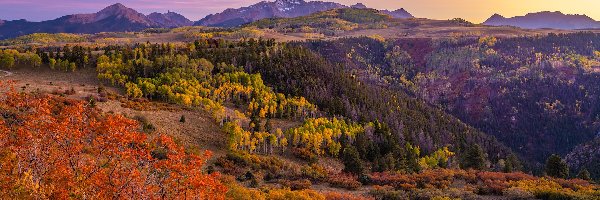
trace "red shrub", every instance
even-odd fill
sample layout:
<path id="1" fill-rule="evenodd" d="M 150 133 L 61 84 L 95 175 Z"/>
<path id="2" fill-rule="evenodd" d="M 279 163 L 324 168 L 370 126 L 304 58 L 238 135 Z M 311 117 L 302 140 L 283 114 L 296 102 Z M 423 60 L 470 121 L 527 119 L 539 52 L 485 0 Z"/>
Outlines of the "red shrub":
<path id="1" fill-rule="evenodd" d="M 350 190 L 355 190 L 359 189 L 362 185 L 358 180 L 357 182 L 357 177 L 347 174 L 339 174 L 331 176 L 330 177 L 328 181 L 332 187 L 344 188 Z"/>
<path id="2" fill-rule="evenodd" d="M 410 177 L 410 175 L 408 175 L 397 173 L 392 173 L 385 172 L 381 173 L 374 173 L 370 175 L 370 179 L 373 185 L 385 186 L 386 185 L 391 186 L 397 189 L 409 190 L 414 189 L 418 186 L 415 180 Z"/>
<path id="3" fill-rule="evenodd" d="M 569 188 L 575 191 L 582 187 L 588 187 L 591 185 L 588 181 L 580 179 L 571 179 L 567 180 L 563 179 L 551 179 L 555 182 L 559 184 L 563 187 L 565 188 Z"/>
<path id="4" fill-rule="evenodd" d="M 480 182 L 478 189 L 480 194 L 496 194 L 501 195 L 503 191 L 510 187 L 510 182 L 513 181 L 528 180 L 532 180 L 536 178 L 532 176 L 521 172 L 506 173 L 498 172 L 489 172 L 483 171 L 476 174 Z"/>
<path id="5" fill-rule="evenodd" d="M 300 190 L 309 189 L 312 185 L 311 181 L 306 179 L 302 179 L 300 180 L 295 180 L 291 181 L 287 180 L 282 180 L 284 181 L 280 182 L 283 186 L 288 187 L 292 190 Z"/>
<path id="6" fill-rule="evenodd" d="M 454 181 L 455 173 L 453 170 L 445 169 L 438 169 L 434 170 L 426 170 L 418 174 L 414 175 L 415 178 L 417 182 L 417 186 L 420 188 L 436 188 L 443 189 L 448 188 L 453 181 Z"/>
<path id="7" fill-rule="evenodd" d="M 330 193 L 325 193 L 325 196 L 326 200 L 373 200 L 374 198 L 372 197 L 368 197 L 345 193 L 329 192 Z"/>

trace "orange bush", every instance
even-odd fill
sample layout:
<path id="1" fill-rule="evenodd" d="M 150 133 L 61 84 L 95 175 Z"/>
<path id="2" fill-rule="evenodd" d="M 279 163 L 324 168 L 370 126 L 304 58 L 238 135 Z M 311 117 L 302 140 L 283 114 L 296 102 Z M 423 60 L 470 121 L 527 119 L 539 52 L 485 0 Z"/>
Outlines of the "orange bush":
<path id="1" fill-rule="evenodd" d="M 325 196 L 326 200 L 372 200 L 376 198 L 371 197 L 359 196 L 359 195 L 343 193 L 331 192 L 327 192 L 329 193 L 325 193 Z"/>
<path id="2" fill-rule="evenodd" d="M 444 169 L 437 169 L 433 170 L 425 170 L 418 174 L 413 175 L 416 180 L 419 188 L 434 188 L 443 189 L 448 188 L 451 183 L 452 183 L 454 179 L 456 174 L 456 170 Z"/>
<path id="3" fill-rule="evenodd" d="M 201 156 L 185 153 L 184 149 L 173 142 L 170 137 L 160 136 L 150 139 L 143 133 L 138 132 L 138 124 L 134 121 L 118 115 L 104 115 L 96 110 L 85 106 L 82 102 L 47 96 L 35 96 L 11 91 L 0 96 L 0 164 L 0 198 L 64 199 L 71 198 L 94 199 L 120 198 L 136 199 L 159 198 L 183 198 L 224 199 L 225 188 L 217 178 L 218 174 L 207 175 L 201 171 L 201 167 L 210 155 L 209 151 Z M 0 86 L 0 91 L 6 91 L 7 86 Z"/>
<path id="4" fill-rule="evenodd" d="M 455 170 L 455 176 L 457 179 L 461 179 L 466 181 L 470 183 L 476 183 L 477 181 L 477 171 L 472 169 L 468 169 L 470 170 Z"/>
<path id="5" fill-rule="evenodd" d="M 312 182 L 309 180 L 305 179 L 301 179 L 299 180 L 281 180 L 280 183 L 281 185 L 290 189 L 293 191 L 298 190 L 303 190 L 308 189 L 312 186 Z"/>
<path id="6" fill-rule="evenodd" d="M 329 180 L 328 181 L 332 187 L 344 188 L 350 190 L 355 190 L 359 189 L 362 185 L 357 179 L 358 178 L 349 174 L 338 174 L 336 175 L 330 176 Z"/>
<path id="7" fill-rule="evenodd" d="M 304 148 L 292 148 L 291 153 L 297 158 L 313 163 L 318 161 L 318 156 L 312 152 L 308 149 Z"/>
<path id="8" fill-rule="evenodd" d="M 522 172 L 503 173 L 501 172 L 491 172 L 484 171 L 477 173 L 477 177 L 481 180 L 490 180 L 509 181 L 530 180 L 536 179 L 535 178 L 535 177 L 531 175 L 526 174 Z"/>
<path id="9" fill-rule="evenodd" d="M 392 173 L 384 172 L 382 173 L 374 173 L 370 175 L 370 179 L 372 184 L 381 186 L 385 186 L 386 185 L 391 186 L 397 189 L 409 190 L 413 189 L 417 187 L 417 183 L 416 182 L 413 178 L 408 175 L 397 173 Z"/>
<path id="10" fill-rule="evenodd" d="M 563 179 L 551 179 L 555 182 L 556 182 L 565 188 L 569 188 L 573 190 L 578 190 L 582 188 L 590 187 L 591 185 L 588 181 L 580 179 L 571 179 L 567 180 Z"/>
<path id="11" fill-rule="evenodd" d="M 472 195 L 473 190 L 480 195 L 493 195 L 506 196 L 510 198 L 520 199 L 526 199 L 531 196 L 542 199 L 597 199 L 600 195 L 600 191 L 597 186 L 583 180 L 577 179 L 557 179 L 545 177 L 541 178 L 520 172 L 508 173 L 469 170 L 443 169 L 437 169 L 433 170 L 424 170 L 420 173 L 412 174 L 393 173 L 393 172 L 374 173 L 369 176 L 371 182 L 374 186 L 370 193 L 377 198 L 382 198 L 411 199 L 415 197 L 405 195 L 418 195 L 423 192 L 429 195 L 438 190 L 440 194 L 463 198 L 466 195 Z M 457 193 L 452 191 L 460 191 L 463 193 Z"/>
<path id="12" fill-rule="evenodd" d="M 273 200 L 287 200 L 291 199 L 298 200 L 325 200 L 325 196 L 313 190 L 305 189 L 307 190 L 302 190 L 292 191 L 288 189 L 271 189 L 273 190 L 268 190 L 265 195 L 266 199 Z"/>
<path id="13" fill-rule="evenodd" d="M 479 194 L 497 194 L 499 195 L 503 193 L 503 191 L 509 188 L 512 181 L 530 180 L 534 180 L 535 178 L 534 176 L 530 175 L 520 172 L 507 173 L 497 172 L 491 172 L 484 171 L 477 173 L 478 179 L 483 183 L 478 186 Z"/>

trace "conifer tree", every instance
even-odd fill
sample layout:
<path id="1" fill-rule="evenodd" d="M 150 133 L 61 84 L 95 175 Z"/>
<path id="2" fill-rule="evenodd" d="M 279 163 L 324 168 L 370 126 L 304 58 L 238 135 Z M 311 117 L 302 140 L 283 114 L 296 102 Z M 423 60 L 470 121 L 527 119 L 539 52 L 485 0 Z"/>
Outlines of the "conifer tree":
<path id="1" fill-rule="evenodd" d="M 485 155 L 482 148 L 477 144 L 473 145 L 471 145 L 467 147 L 462 157 L 461 168 L 466 169 L 472 169 L 481 170 L 485 169 L 486 165 L 485 166 L 486 160 Z"/>
<path id="2" fill-rule="evenodd" d="M 511 172 L 520 171 L 522 170 L 522 166 L 519 160 L 516 155 L 512 154 L 511 154 L 506 158 L 504 167 L 502 170 L 507 173 Z"/>
<path id="3" fill-rule="evenodd" d="M 584 169 L 581 169 L 577 176 L 577 178 L 588 181 L 591 181 L 591 175 L 587 169 L 583 168 Z"/>
<path id="4" fill-rule="evenodd" d="M 349 146 L 344 149 L 343 154 L 342 160 L 345 166 L 344 171 L 345 172 L 351 173 L 357 175 L 361 175 L 364 171 L 364 169 L 362 165 L 362 161 L 357 151 L 353 146 Z"/>
<path id="5" fill-rule="evenodd" d="M 567 178 L 569 174 L 569 170 L 568 166 L 565 161 L 561 159 L 562 158 L 555 154 L 552 154 L 547 160 L 545 169 L 546 175 L 557 178 Z"/>

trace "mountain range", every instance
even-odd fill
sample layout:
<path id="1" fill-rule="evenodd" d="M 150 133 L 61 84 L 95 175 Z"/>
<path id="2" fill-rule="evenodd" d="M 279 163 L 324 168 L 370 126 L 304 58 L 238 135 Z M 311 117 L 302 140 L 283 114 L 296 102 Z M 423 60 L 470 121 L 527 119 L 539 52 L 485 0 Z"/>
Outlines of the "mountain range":
<path id="1" fill-rule="evenodd" d="M 176 13 L 170 12 L 164 14 L 158 13 L 153 13 L 147 16 L 133 9 L 125 7 L 123 4 L 118 3 L 107 7 L 96 13 L 86 14 L 76 14 L 64 16 L 53 20 L 38 22 L 31 22 L 23 20 L 4 21 L 0 23 L 0 39 L 10 38 L 33 33 L 89 33 L 108 32 L 139 31 L 148 28 L 168 28 L 194 24 L 190 20 Z"/>
<path id="2" fill-rule="evenodd" d="M 407 18 L 413 18 L 415 17 L 403 8 L 392 11 L 386 10 L 381 10 L 382 13 L 387 14 L 393 17 L 394 18 L 406 19 Z"/>
<path id="3" fill-rule="evenodd" d="M 96 13 L 67 15 L 56 19 L 39 22 L 32 22 L 24 20 L 16 20 L 8 21 L 0 19 L 0 39 L 16 37 L 33 33 L 87 33 L 110 32 L 137 31 L 149 28 L 170 28 L 194 25 L 200 26 L 233 27 L 267 18 L 289 18 L 303 16 L 327 10 L 343 8 L 368 9 L 368 7 L 361 3 L 349 6 L 333 2 L 294 0 L 276 0 L 274 1 L 264 1 L 245 7 L 235 9 L 230 8 L 218 13 L 209 15 L 198 21 L 194 22 L 175 12 L 159 13 L 155 12 L 147 15 L 138 12 L 119 3 L 107 7 Z M 546 11 L 508 18 L 495 14 L 482 24 L 493 26 L 512 26 L 530 29 L 546 28 L 563 29 L 579 29 L 600 28 L 600 23 L 585 15 L 569 15 L 558 12 L 550 12 Z M 393 11 L 387 10 L 378 11 L 396 18 L 415 18 L 412 14 L 402 8 Z"/>
<path id="4" fill-rule="evenodd" d="M 194 24 L 196 25 L 205 26 L 229 27 L 233 27 L 267 18 L 289 18 L 309 15 L 314 13 L 333 9 L 344 8 L 349 8 L 348 6 L 332 2 L 315 1 L 293 0 L 277 0 L 273 2 L 263 1 L 253 5 L 236 9 L 228 9 L 220 13 L 209 15 Z M 394 11 L 382 10 L 381 12 L 390 15 L 395 18 L 413 18 L 413 16 L 404 9 L 399 9 Z M 368 7 L 361 3 L 358 4 L 349 7 L 358 9 L 367 9 Z"/>
<path id="5" fill-rule="evenodd" d="M 380 10 L 380 12 L 391 16 L 394 18 L 403 18 L 401 19 L 410 18 L 414 18 L 414 16 L 408 12 L 403 8 L 392 11 L 386 10 Z M 351 6 L 351 8 L 360 9 L 367 9 L 369 8 L 365 5 L 361 3 L 354 4 L 356 5 Z"/>
<path id="6" fill-rule="evenodd" d="M 170 28 L 193 25 L 221 27 L 233 27 L 267 18 L 289 18 L 309 15 L 317 12 L 334 9 L 343 8 L 350 8 L 348 6 L 333 2 L 294 0 L 277 0 L 272 2 L 264 1 L 245 7 L 234 9 L 227 9 L 220 13 L 209 15 L 199 21 L 194 22 L 175 12 L 159 13 L 154 12 L 148 15 L 140 13 L 119 3 L 107 7 L 96 13 L 67 15 L 56 19 L 39 22 L 32 22 L 24 20 L 16 20 L 8 21 L 0 20 L 0 39 L 12 38 L 33 33 L 86 33 L 111 32 L 138 31 L 149 28 Z M 412 18 L 413 16 L 404 9 L 399 9 L 394 11 L 382 10 L 380 12 L 390 15 L 395 18 Z M 359 9 L 367 9 L 365 5 L 360 3 L 351 7 Z"/>
<path id="7" fill-rule="evenodd" d="M 564 14 L 560 12 L 552 12 L 546 11 L 544 12 L 530 13 L 523 16 L 519 16 L 508 18 L 502 16 L 498 14 L 495 14 L 488 19 L 483 23 L 484 25 L 499 26 L 513 26 L 522 28 L 535 29 L 543 28 L 564 29 L 574 30 L 575 29 L 579 29 L 600 28 L 600 22 L 596 21 L 593 19 L 585 15 L 574 15 Z"/>
<path id="8" fill-rule="evenodd" d="M 194 24 L 194 22 L 179 14 L 174 12 L 170 12 L 164 13 L 159 13 L 155 12 L 148 15 L 147 17 L 151 20 L 158 24 L 159 26 L 164 27 L 170 28 L 177 27 L 186 26 L 190 26 Z"/>
<path id="9" fill-rule="evenodd" d="M 209 15 L 194 24 L 196 25 L 207 26 L 229 27 L 236 26 L 266 18 L 287 18 L 303 16 L 322 11 L 339 8 L 343 8 L 347 7 L 338 3 L 331 2 L 313 1 L 307 2 L 303 0 L 278 0 L 271 2 L 263 1 L 253 5 L 236 9 L 227 9 L 220 13 Z"/>

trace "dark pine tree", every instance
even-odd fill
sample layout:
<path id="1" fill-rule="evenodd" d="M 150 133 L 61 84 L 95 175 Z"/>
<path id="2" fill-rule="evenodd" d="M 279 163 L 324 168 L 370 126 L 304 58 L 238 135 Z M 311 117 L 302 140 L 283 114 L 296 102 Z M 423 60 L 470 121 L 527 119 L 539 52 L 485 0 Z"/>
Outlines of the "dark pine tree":
<path id="1" fill-rule="evenodd" d="M 351 146 L 344 148 L 342 159 L 343 162 L 345 167 L 343 171 L 349 173 L 355 174 L 356 175 L 360 175 L 363 173 L 364 169 L 363 167 L 361 158 L 360 158 L 359 154 L 355 148 Z"/>
<path id="2" fill-rule="evenodd" d="M 587 169 L 584 168 L 578 173 L 577 178 L 588 181 L 591 181 L 591 175 Z"/>
<path id="3" fill-rule="evenodd" d="M 486 167 L 486 160 L 485 155 L 482 148 L 477 144 L 473 145 L 468 146 L 462 156 L 462 161 L 460 164 L 462 169 L 469 169 L 484 170 Z"/>
<path id="4" fill-rule="evenodd" d="M 523 167 L 518 158 L 514 154 L 510 154 L 506 159 L 504 168 L 502 170 L 507 173 L 518 171 L 521 171 Z"/>
<path id="5" fill-rule="evenodd" d="M 569 170 L 568 166 L 564 160 L 562 160 L 560 156 L 553 154 L 547 160 L 545 170 L 547 176 L 549 176 L 557 178 L 567 178 L 569 174 Z"/>

